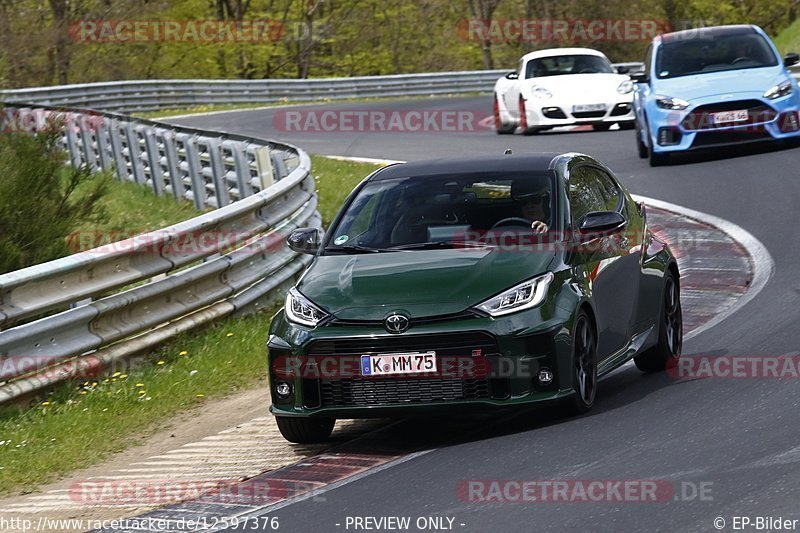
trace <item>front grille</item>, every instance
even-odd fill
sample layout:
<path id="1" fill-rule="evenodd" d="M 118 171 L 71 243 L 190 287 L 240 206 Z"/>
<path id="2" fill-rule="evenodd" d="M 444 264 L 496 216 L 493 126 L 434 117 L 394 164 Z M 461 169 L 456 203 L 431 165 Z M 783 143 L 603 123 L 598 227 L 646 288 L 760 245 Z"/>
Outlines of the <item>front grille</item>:
<path id="1" fill-rule="evenodd" d="M 733 131 L 719 131 L 715 132 L 701 132 L 697 133 L 691 148 L 696 148 L 707 147 L 730 144 L 764 141 L 773 139 L 771 135 L 765 131 L 754 131 L 756 132 L 746 131 L 741 132 Z"/>
<path id="2" fill-rule="evenodd" d="M 508 380 L 490 378 L 490 365 L 488 356 L 499 354 L 495 337 L 485 332 L 460 332 L 456 333 L 416 335 L 387 335 L 371 338 L 352 338 L 321 340 L 311 343 L 307 350 L 308 358 L 334 357 L 338 360 L 354 359 L 356 370 L 358 356 L 382 353 L 390 353 L 436 351 L 440 375 L 404 375 L 389 377 L 362 376 L 357 373 L 344 376 L 322 376 L 318 379 L 304 381 L 303 388 L 318 387 L 319 392 L 311 391 L 310 398 L 320 398 L 321 407 L 350 407 L 384 405 L 397 405 L 492 398 L 500 399 L 508 397 L 506 383 L 491 383 Z M 468 358 L 473 366 L 459 367 L 457 361 L 462 358 Z M 468 372 L 461 373 L 457 368 L 470 368 Z"/>
<path id="3" fill-rule="evenodd" d="M 573 117 L 578 118 L 601 118 L 605 116 L 606 112 L 605 110 L 601 111 L 594 111 L 574 112 L 572 113 Z"/>
<path id="4" fill-rule="evenodd" d="M 459 333 L 415 335 L 404 334 L 394 335 L 387 334 L 379 337 L 331 339 L 314 341 L 308 347 L 306 351 L 308 356 L 333 355 L 341 356 L 354 355 L 363 355 L 381 353 L 406 352 L 435 350 L 438 355 L 459 356 L 470 355 L 475 350 L 480 350 L 481 355 L 495 354 L 498 350 L 495 338 L 491 334 L 480 332 L 457 332 Z"/>
<path id="5" fill-rule="evenodd" d="M 397 378 L 359 378 L 323 381 L 320 383 L 322 407 L 372 406 L 376 405 L 430 403 L 440 401 L 483 399 L 490 397 L 488 379 L 441 379 L 405 378 L 401 376 Z"/>
<path id="6" fill-rule="evenodd" d="M 777 115 L 776 111 L 759 100 L 743 100 L 720 103 L 708 104 L 699 106 L 690 112 L 681 122 L 681 126 L 686 130 L 690 131 L 716 129 L 765 123 L 774 120 Z M 747 110 L 749 115 L 748 120 L 744 121 L 715 124 L 711 123 L 710 114 L 712 113 L 736 110 Z"/>

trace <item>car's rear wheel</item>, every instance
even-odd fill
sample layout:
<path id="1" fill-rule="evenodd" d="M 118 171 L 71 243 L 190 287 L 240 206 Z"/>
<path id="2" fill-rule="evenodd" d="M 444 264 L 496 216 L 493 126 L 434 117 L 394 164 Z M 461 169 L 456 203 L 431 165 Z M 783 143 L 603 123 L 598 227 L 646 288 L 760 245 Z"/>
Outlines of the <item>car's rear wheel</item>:
<path id="1" fill-rule="evenodd" d="M 499 102 L 496 95 L 495 95 L 493 107 L 493 112 L 495 128 L 497 134 L 512 134 L 515 129 L 515 125 L 507 125 L 503 123 L 499 107 Z"/>
<path id="2" fill-rule="evenodd" d="M 658 341 L 656 345 L 635 357 L 634 362 L 639 369 L 645 372 L 661 371 L 673 364 L 679 359 L 682 347 L 683 329 L 679 283 L 674 273 L 668 270 L 665 277 L 658 327 L 659 331 Z"/>
<path id="3" fill-rule="evenodd" d="M 320 443 L 327 441 L 331 434 L 335 423 L 335 419 L 329 418 L 305 418 L 285 417 L 277 416 L 276 421 L 280 432 L 285 439 L 293 443 L 306 444 Z"/>
<path id="4" fill-rule="evenodd" d="M 597 386 L 597 345 L 595 332 L 593 324 L 586 312 L 582 310 L 576 315 L 573 339 L 574 350 L 573 361 L 573 387 L 575 394 L 571 397 L 569 407 L 572 412 L 578 414 L 585 413 L 593 407 L 595 399 Z"/>
<path id="5" fill-rule="evenodd" d="M 609 130 L 612 125 L 612 123 L 596 123 L 591 125 L 594 131 L 605 131 Z"/>

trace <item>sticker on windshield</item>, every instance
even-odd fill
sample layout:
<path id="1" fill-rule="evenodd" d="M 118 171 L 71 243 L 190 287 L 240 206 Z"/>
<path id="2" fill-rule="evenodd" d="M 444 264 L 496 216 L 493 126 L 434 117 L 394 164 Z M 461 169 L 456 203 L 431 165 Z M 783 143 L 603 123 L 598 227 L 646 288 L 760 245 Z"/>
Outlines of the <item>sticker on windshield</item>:
<path id="1" fill-rule="evenodd" d="M 333 241 L 335 245 L 339 245 L 343 244 L 348 241 L 349 237 L 348 235 L 343 235 L 336 237 Z"/>
<path id="2" fill-rule="evenodd" d="M 659 77 L 665 77 L 669 76 L 670 72 L 668 71 L 662 71 L 659 73 Z"/>

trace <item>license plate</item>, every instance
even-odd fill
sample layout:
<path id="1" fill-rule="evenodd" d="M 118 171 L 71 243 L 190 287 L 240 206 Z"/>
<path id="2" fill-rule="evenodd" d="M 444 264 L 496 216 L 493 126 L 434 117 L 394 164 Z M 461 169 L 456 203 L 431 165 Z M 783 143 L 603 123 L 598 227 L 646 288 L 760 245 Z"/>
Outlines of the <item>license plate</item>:
<path id="1" fill-rule="evenodd" d="M 749 118 L 749 114 L 748 110 L 732 110 L 734 111 L 729 111 L 713 113 L 710 114 L 710 122 L 713 124 L 717 124 L 738 122 L 747 121 Z"/>
<path id="2" fill-rule="evenodd" d="M 436 372 L 437 368 L 436 355 L 434 351 L 425 352 L 401 353 L 370 355 L 361 355 L 361 372 L 362 376 L 384 376 Z"/>
<path id="3" fill-rule="evenodd" d="M 573 105 L 573 112 L 582 112 L 599 111 L 603 111 L 607 108 L 605 104 L 586 104 L 582 105 Z"/>

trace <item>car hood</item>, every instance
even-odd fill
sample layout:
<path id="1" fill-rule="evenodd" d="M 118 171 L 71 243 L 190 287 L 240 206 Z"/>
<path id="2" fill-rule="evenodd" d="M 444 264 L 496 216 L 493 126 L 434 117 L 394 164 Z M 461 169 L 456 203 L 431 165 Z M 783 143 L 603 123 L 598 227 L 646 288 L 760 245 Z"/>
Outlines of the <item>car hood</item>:
<path id="1" fill-rule="evenodd" d="M 617 89 L 622 82 L 630 79 L 627 75 L 613 74 L 596 74 L 575 74 L 556 76 L 550 76 L 525 80 L 528 96 L 534 86 L 542 87 L 546 89 L 552 94 L 554 99 L 564 99 L 581 103 L 600 103 L 609 95 L 616 97 L 622 96 L 617 93 Z M 545 104 L 549 100 L 541 100 Z"/>
<path id="2" fill-rule="evenodd" d="M 381 320 L 393 312 L 402 312 L 413 318 L 452 314 L 463 311 L 502 291 L 546 271 L 555 254 L 548 252 L 508 251 L 493 247 L 459 249 L 423 250 L 345 255 L 318 256 L 297 285 L 298 290 L 320 307 L 341 319 L 352 320 Z"/>
<path id="3" fill-rule="evenodd" d="M 657 80 L 654 89 L 656 94 L 680 98 L 689 101 L 724 94 L 749 93 L 758 93 L 758 97 L 772 87 L 787 79 L 781 66 L 760 68 L 701 74 L 668 79 Z"/>

